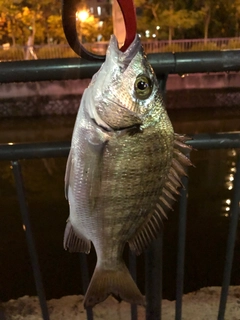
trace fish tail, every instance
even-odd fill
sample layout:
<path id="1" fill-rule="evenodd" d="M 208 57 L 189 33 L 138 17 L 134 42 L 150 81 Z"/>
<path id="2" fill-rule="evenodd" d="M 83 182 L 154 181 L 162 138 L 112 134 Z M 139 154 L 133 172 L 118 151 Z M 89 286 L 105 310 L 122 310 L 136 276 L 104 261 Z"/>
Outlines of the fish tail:
<path id="1" fill-rule="evenodd" d="M 86 294 L 84 301 L 84 308 L 92 307 L 99 303 L 103 301 L 111 294 L 119 301 L 123 300 L 132 304 L 136 304 L 145 306 L 145 300 L 131 276 L 125 264 L 121 263 L 116 270 L 105 270 L 100 267 L 96 266 L 95 270 Z"/>

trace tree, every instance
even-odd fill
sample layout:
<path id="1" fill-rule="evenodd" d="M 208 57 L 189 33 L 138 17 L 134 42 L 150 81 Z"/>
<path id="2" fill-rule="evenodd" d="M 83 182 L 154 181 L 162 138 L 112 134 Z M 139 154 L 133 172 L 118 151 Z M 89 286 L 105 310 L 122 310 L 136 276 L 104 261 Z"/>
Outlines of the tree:
<path id="1" fill-rule="evenodd" d="M 31 44 L 32 46 L 35 42 L 40 43 L 55 41 L 55 37 L 59 41 L 64 39 L 64 35 L 60 21 L 61 21 L 61 3 L 57 0 L 7 0 L 9 1 L 0 0 L 0 11 L 4 17 L 6 25 L 3 31 L 5 38 L 8 37 L 11 41 L 12 45 L 19 44 L 26 44 L 31 35 Z"/>
<path id="2" fill-rule="evenodd" d="M 147 27 L 148 31 L 151 28 L 154 33 L 156 32 L 156 28 L 158 25 L 161 29 L 168 29 L 168 38 L 170 42 L 174 35 L 175 30 L 186 30 L 194 27 L 199 21 L 199 13 L 189 9 L 186 6 L 186 1 L 176 0 L 159 1 L 159 0 L 146 1 L 142 0 L 136 0 L 136 7 L 141 8 L 137 10 L 139 14 L 138 17 L 138 25 L 141 26 L 140 29 Z"/>
<path id="3" fill-rule="evenodd" d="M 238 37 L 240 36 L 240 32 L 239 28 L 240 24 L 240 0 L 234 0 L 234 4 L 233 2 L 232 6 L 234 14 L 235 26 L 235 36 Z"/>

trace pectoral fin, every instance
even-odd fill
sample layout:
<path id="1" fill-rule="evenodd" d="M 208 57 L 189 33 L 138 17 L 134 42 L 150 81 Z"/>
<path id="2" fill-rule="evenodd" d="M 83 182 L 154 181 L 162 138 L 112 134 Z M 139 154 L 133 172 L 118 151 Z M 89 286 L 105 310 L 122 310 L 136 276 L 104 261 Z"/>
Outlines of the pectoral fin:
<path id="1" fill-rule="evenodd" d="M 67 224 L 65 230 L 64 236 L 64 240 L 63 245 L 65 250 L 69 250 L 69 252 L 78 252 L 89 253 L 91 248 L 91 241 L 87 239 L 83 236 L 76 235 L 70 221 L 68 219 Z"/>

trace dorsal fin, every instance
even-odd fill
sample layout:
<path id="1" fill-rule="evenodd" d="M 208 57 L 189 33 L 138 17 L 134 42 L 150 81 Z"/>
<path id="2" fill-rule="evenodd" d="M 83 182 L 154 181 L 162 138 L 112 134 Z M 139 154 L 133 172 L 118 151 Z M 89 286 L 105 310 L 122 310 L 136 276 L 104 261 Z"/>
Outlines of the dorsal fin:
<path id="1" fill-rule="evenodd" d="M 175 201 L 174 194 L 179 195 L 178 187 L 182 186 L 181 179 L 182 175 L 187 175 L 185 170 L 186 166 L 190 166 L 192 164 L 187 155 L 192 148 L 184 142 L 190 139 L 181 135 L 175 134 L 173 154 L 172 163 L 167 176 L 164 182 L 163 187 L 159 196 L 159 201 L 155 204 L 154 208 L 144 222 L 137 231 L 129 242 L 130 249 L 138 255 L 149 245 L 152 240 L 157 238 L 162 228 L 162 220 L 167 218 L 166 212 L 170 209 L 172 209 L 172 203 Z"/>

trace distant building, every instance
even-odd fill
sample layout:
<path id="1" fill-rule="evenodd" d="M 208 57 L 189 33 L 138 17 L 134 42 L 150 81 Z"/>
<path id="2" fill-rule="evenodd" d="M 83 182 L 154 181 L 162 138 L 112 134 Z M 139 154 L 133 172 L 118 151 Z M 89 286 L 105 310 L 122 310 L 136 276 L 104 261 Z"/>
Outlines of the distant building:
<path id="1" fill-rule="evenodd" d="M 109 16 L 111 16 L 112 12 L 112 0 L 86 0 L 86 3 L 92 15 L 93 14 L 95 16 L 101 18 L 99 19 L 103 19 Z"/>

